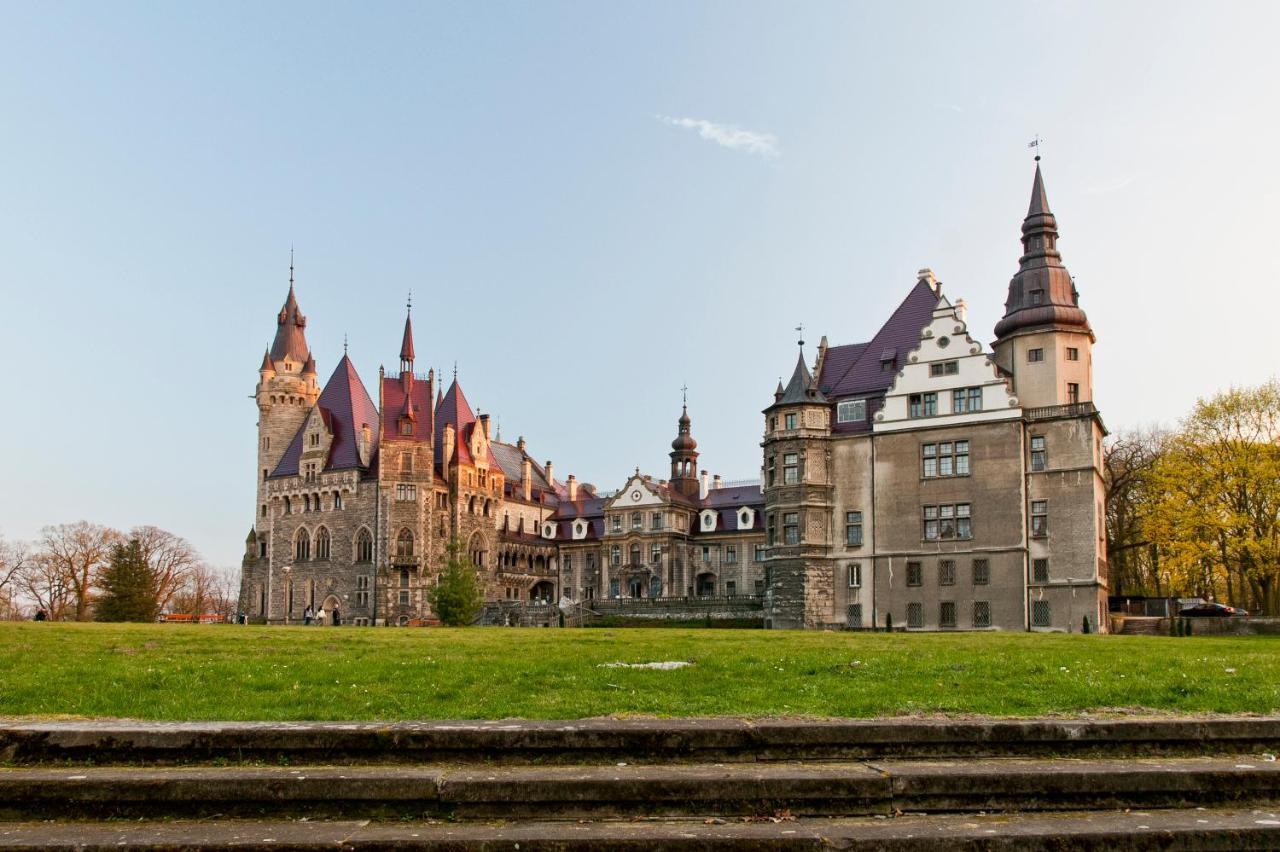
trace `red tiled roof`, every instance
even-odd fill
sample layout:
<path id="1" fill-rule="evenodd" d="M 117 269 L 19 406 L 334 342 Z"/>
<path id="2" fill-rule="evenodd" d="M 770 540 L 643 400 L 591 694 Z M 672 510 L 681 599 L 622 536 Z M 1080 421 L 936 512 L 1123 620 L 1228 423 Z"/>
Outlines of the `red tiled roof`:
<path id="1" fill-rule="evenodd" d="M 272 359 L 276 361 L 282 360 L 287 356 L 298 362 L 305 362 L 309 355 L 309 349 L 306 343 L 304 331 L 307 319 L 300 312 L 291 282 L 287 298 L 277 318 L 278 328 L 270 352 Z"/>
<path id="2" fill-rule="evenodd" d="M 455 378 L 437 407 L 435 429 L 435 453 L 437 464 L 443 459 L 443 435 L 445 424 L 453 425 L 458 437 L 459 461 L 470 462 L 470 455 L 464 439 L 470 435 L 466 428 L 475 422 L 476 418 L 460 386 Z"/>
<path id="3" fill-rule="evenodd" d="M 400 354 L 400 360 L 411 362 L 414 360 L 414 351 L 411 321 L 411 316 L 407 314 L 405 325 Z"/>
<path id="4" fill-rule="evenodd" d="M 356 431 L 366 424 L 370 427 L 374 445 L 371 449 L 371 464 L 377 448 L 379 418 L 377 409 L 360 379 L 350 358 L 345 354 L 326 384 L 316 404 L 334 438 L 324 470 L 336 470 L 360 468 Z M 298 474 L 305 427 L 304 421 L 271 476 L 290 476 Z"/>
<path id="5" fill-rule="evenodd" d="M 383 423 L 383 439 L 409 438 L 399 434 L 399 423 L 400 415 L 404 410 L 406 396 L 401 378 L 387 376 L 382 379 L 382 400 L 384 409 L 389 415 Z M 422 416 L 431 410 L 432 389 L 431 382 L 416 380 L 412 382 L 410 396 L 414 412 L 412 439 L 417 440 L 426 440 L 430 433 L 430 418 Z"/>

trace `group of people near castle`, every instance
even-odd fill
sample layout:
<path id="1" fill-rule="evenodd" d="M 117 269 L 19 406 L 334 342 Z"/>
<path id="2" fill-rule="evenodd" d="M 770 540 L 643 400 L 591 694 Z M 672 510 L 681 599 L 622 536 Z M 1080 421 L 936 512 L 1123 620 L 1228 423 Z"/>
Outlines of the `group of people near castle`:
<path id="1" fill-rule="evenodd" d="M 316 611 L 311 605 L 307 606 L 303 613 L 303 618 L 304 626 L 309 626 L 313 624 L 339 626 L 341 625 L 341 619 L 339 610 L 335 607 L 331 611 L 326 611 L 322 603 L 320 610 Z"/>

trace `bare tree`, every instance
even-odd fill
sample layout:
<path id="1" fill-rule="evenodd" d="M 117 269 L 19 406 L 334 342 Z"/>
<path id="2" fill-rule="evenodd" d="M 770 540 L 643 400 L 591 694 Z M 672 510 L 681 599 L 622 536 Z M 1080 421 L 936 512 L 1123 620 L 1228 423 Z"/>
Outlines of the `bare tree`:
<path id="1" fill-rule="evenodd" d="M 60 621 L 75 617 L 75 595 L 69 576 L 58 563 L 42 552 L 38 552 L 25 566 L 18 576 L 18 592 L 38 609 L 44 610 L 50 620 Z"/>
<path id="2" fill-rule="evenodd" d="M 219 569 L 202 562 L 195 565 L 187 574 L 182 588 L 172 597 L 171 612 L 187 613 L 197 616 L 211 614 L 216 614 L 226 619 L 233 614 L 237 601 L 234 591 L 232 572 L 227 569 Z"/>
<path id="3" fill-rule="evenodd" d="M 1112 594 L 1148 594 L 1161 595 L 1166 593 L 1158 565 L 1158 550 L 1145 534 L 1144 523 L 1150 511 L 1152 497 L 1150 484 L 1152 470 L 1167 440 L 1167 435 L 1157 428 L 1122 431 L 1113 435 L 1107 443 L 1104 455 L 1104 479 L 1106 490 L 1106 541 Z"/>
<path id="4" fill-rule="evenodd" d="M 133 528 L 129 534 L 130 538 L 138 541 L 144 558 L 153 576 L 153 591 L 159 611 L 167 609 L 175 596 L 186 584 L 189 577 L 201 564 L 200 556 L 195 549 L 186 539 L 154 526 L 146 525 Z"/>
<path id="5" fill-rule="evenodd" d="M 58 611 L 60 617 L 70 616 L 78 621 L 89 620 L 92 601 L 92 593 L 98 574 L 109 558 L 112 545 L 122 540 L 118 531 L 82 520 L 74 523 L 49 526 L 42 530 L 37 561 L 40 565 L 35 574 L 33 587 L 29 589 L 39 602 L 42 595 L 51 618 Z"/>
<path id="6" fill-rule="evenodd" d="M 0 536 L 0 594 L 13 594 L 14 588 L 20 585 L 22 573 L 30 563 L 31 557 L 30 547 L 25 542 L 7 541 Z"/>

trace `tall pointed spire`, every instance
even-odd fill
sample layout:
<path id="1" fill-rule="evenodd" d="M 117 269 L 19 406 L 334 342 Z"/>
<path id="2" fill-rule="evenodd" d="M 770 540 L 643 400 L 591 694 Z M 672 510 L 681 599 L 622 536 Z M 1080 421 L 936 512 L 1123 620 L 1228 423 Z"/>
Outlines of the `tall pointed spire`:
<path id="1" fill-rule="evenodd" d="M 1078 305 L 1078 297 L 1071 276 L 1062 262 L 1057 246 L 1059 235 L 1056 219 L 1050 208 L 1038 156 L 1028 211 L 1021 228 L 1023 249 L 1018 270 L 1010 282 L 1005 314 L 994 329 L 998 339 L 1021 330 L 1051 328 L 1065 328 L 1092 333 L 1085 313 Z"/>
<path id="2" fill-rule="evenodd" d="M 412 294 L 410 293 L 406 308 L 406 317 L 400 352 L 401 372 L 412 372 L 414 359 L 414 349 L 411 319 L 412 301 Z"/>
<path id="3" fill-rule="evenodd" d="M 287 359 L 303 364 L 309 356 L 310 350 L 305 338 L 306 317 L 300 311 L 294 289 L 294 269 L 293 250 L 291 246 L 289 274 L 289 289 L 285 302 L 277 316 L 277 330 L 270 352 L 272 360 L 278 362 Z"/>

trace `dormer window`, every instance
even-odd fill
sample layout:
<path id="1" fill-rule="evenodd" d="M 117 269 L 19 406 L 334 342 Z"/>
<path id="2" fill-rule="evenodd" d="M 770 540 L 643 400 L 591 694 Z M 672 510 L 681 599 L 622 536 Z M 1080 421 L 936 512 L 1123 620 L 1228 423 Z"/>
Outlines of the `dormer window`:
<path id="1" fill-rule="evenodd" d="M 399 428 L 399 433 L 401 436 L 410 437 L 413 435 L 413 423 L 406 419 L 400 421 Z"/>
<path id="2" fill-rule="evenodd" d="M 1039 305 L 1043 303 L 1044 291 L 1041 289 L 1035 289 L 1030 291 L 1029 296 L 1030 305 Z"/>
<path id="3" fill-rule="evenodd" d="M 866 419 L 866 401 L 862 399 L 846 400 L 842 401 L 837 404 L 837 423 L 858 422 L 864 422 Z"/>
<path id="4" fill-rule="evenodd" d="M 318 432 L 313 432 L 310 436 L 310 447 L 318 447 L 320 443 L 320 436 Z"/>

